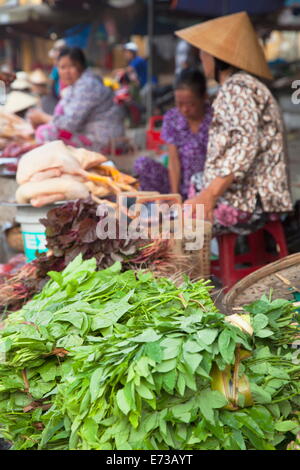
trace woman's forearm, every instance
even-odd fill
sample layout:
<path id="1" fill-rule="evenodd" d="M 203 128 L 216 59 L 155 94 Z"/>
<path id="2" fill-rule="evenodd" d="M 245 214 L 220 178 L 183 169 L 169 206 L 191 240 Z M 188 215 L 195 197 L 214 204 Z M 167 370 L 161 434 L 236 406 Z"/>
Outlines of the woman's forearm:
<path id="1" fill-rule="evenodd" d="M 225 177 L 216 177 L 210 184 L 206 189 L 208 189 L 216 200 L 220 198 L 226 191 L 233 182 L 234 180 L 234 176 L 235 175 L 231 174 Z"/>
<path id="2" fill-rule="evenodd" d="M 180 161 L 177 149 L 174 145 L 169 145 L 168 152 L 169 150 L 169 175 L 170 189 L 172 193 L 178 193 L 180 188 L 181 172 L 181 170 Z"/>
<path id="3" fill-rule="evenodd" d="M 45 113 L 43 113 L 43 118 L 44 124 L 48 124 L 49 123 L 52 121 L 52 115 Z"/>

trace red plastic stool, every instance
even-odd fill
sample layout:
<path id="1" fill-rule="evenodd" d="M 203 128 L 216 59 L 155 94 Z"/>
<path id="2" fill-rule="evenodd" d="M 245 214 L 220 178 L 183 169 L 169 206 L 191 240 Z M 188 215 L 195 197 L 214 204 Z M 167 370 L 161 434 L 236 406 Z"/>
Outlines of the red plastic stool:
<path id="1" fill-rule="evenodd" d="M 235 248 L 238 235 L 230 233 L 217 237 L 219 248 L 219 259 L 211 262 L 211 274 L 215 275 L 222 283 L 226 291 L 230 289 L 236 282 L 251 273 L 269 263 L 285 257 L 288 253 L 285 237 L 282 225 L 280 220 L 268 222 L 262 229 L 248 235 L 247 239 L 249 250 L 246 254 L 235 255 Z M 266 244 L 264 232 L 271 234 L 276 243 L 276 254 L 270 253 L 266 248 Z M 246 264 L 251 265 L 246 267 L 236 267 L 241 264 Z"/>
<path id="2" fill-rule="evenodd" d="M 148 129 L 146 133 L 146 146 L 147 150 L 152 150 L 159 151 L 162 145 L 164 145 L 164 141 L 161 138 L 161 129 L 163 120 L 163 116 L 154 116 L 149 120 Z"/>

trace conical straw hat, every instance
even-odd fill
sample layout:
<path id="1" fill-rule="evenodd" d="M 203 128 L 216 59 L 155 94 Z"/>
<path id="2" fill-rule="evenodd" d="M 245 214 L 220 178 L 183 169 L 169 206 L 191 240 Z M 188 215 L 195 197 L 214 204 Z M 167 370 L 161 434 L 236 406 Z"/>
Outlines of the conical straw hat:
<path id="1" fill-rule="evenodd" d="M 213 56 L 238 68 L 267 79 L 273 79 L 272 75 L 265 58 L 264 53 L 249 17 L 246 12 L 243 12 L 226 16 L 207 21 L 175 32 L 176 35 L 194 46 L 205 51 Z"/>

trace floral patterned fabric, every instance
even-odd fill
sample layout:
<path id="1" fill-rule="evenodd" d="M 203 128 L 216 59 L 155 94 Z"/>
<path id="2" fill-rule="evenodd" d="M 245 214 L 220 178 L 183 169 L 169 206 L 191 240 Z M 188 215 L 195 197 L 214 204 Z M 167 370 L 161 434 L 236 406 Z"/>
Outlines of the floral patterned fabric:
<path id="1" fill-rule="evenodd" d="M 216 177 L 224 177 L 234 173 L 235 181 L 224 194 L 222 199 L 225 204 L 246 213 L 254 213 L 257 206 L 258 196 L 264 212 L 273 212 L 280 213 L 292 210 L 292 203 L 288 183 L 282 123 L 278 106 L 272 95 L 265 85 L 247 73 L 239 72 L 230 77 L 222 86 L 213 104 L 213 119 L 210 127 L 208 148 L 204 174 L 204 187 L 208 186 Z"/>
<path id="2" fill-rule="evenodd" d="M 67 144 L 79 147 L 85 147 L 91 150 L 100 151 L 108 147 L 111 139 L 115 139 L 124 136 L 123 115 L 121 108 L 113 103 L 113 94 L 111 90 L 103 85 L 101 80 L 90 71 L 86 70 L 76 82 L 66 90 L 64 95 L 57 106 L 51 123 L 39 127 L 36 132 L 36 138 L 39 144 L 58 139 L 64 140 Z"/>
<path id="3" fill-rule="evenodd" d="M 175 145 L 178 150 L 181 166 L 181 175 L 180 192 L 184 200 L 188 197 L 188 192 L 192 175 L 198 172 L 203 171 L 205 163 L 207 149 L 209 128 L 212 117 L 212 111 L 211 106 L 207 103 L 205 109 L 205 117 L 200 125 L 197 133 L 192 132 L 186 119 L 176 107 L 170 110 L 164 115 L 161 137 L 166 143 Z M 158 162 L 146 157 L 140 157 L 135 164 L 135 172 L 139 178 L 141 190 L 148 191 L 158 191 L 162 193 L 169 192 L 169 181 L 168 170 Z"/>

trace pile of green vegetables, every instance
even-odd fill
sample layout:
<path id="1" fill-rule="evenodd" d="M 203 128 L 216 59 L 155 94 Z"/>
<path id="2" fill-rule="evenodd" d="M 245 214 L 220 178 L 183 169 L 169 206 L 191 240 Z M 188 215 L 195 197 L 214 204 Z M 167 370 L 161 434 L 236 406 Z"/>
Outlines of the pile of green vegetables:
<path id="1" fill-rule="evenodd" d="M 12 443 L 12 449 L 82 450 L 95 449 L 99 450 L 174 449 L 187 450 L 216 449 L 285 449 L 290 441 L 295 440 L 300 428 L 297 413 L 300 403 L 300 367 L 296 349 L 291 347 L 298 333 L 293 323 L 299 319 L 288 301 L 270 301 L 265 297 L 244 309 L 249 313 L 252 335 L 228 321 L 215 307 L 210 296 L 208 282 L 201 281 L 193 283 L 186 279 L 180 288 L 166 278 L 154 278 L 151 273 L 128 271 L 122 273 L 120 262 L 103 271 L 96 271 L 95 259 L 85 261 L 79 256 L 62 272 L 49 272 L 50 280 L 41 292 L 21 309 L 8 317 L 0 334 L 0 436 Z M 232 402 L 230 392 L 235 383 L 239 384 L 237 395 Z"/>

